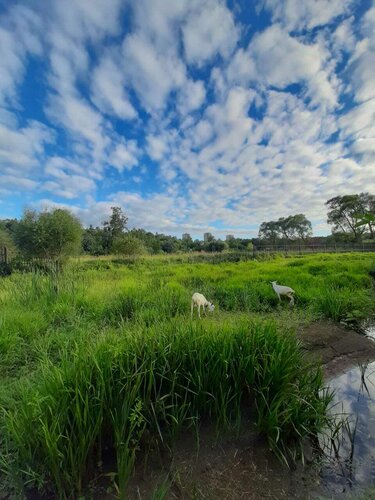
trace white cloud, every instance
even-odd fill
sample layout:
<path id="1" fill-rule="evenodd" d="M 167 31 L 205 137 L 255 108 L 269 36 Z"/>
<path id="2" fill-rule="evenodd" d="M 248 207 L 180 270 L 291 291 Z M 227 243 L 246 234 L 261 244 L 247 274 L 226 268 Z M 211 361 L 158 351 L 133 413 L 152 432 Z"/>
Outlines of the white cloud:
<path id="1" fill-rule="evenodd" d="M 205 101 L 206 93 L 204 82 L 199 80 L 197 81 L 188 80 L 182 89 L 180 93 L 178 101 L 178 108 L 182 115 L 184 115 L 195 110 L 199 109 Z"/>
<path id="2" fill-rule="evenodd" d="M 374 81 L 375 77 L 375 6 L 374 6 L 366 12 L 362 21 L 362 33 L 363 37 L 357 44 L 349 65 L 349 69 L 351 77 L 351 81 L 356 102 L 363 102 L 375 97 Z"/>
<path id="3" fill-rule="evenodd" d="M 168 147 L 165 140 L 161 137 L 153 136 L 148 136 L 147 139 L 147 151 L 150 158 L 156 161 L 161 161 L 168 150 Z"/>
<path id="4" fill-rule="evenodd" d="M 32 179 L 25 177 L 21 176 L 9 175 L 4 175 L 0 174 L 0 182 L 1 186 L 4 186 L 8 188 L 20 190 L 33 190 L 38 186 L 38 182 Z"/>
<path id="5" fill-rule="evenodd" d="M 2 172 L 8 172 L 13 174 L 20 171 L 31 171 L 31 169 L 38 166 L 39 158 L 43 154 L 45 143 L 51 143 L 54 139 L 54 135 L 51 129 L 39 122 L 35 121 L 31 121 L 24 127 L 18 128 L 16 123 L 13 123 L 14 126 L 2 125 L 0 122 L 0 167 Z"/>
<path id="6" fill-rule="evenodd" d="M 129 141 L 122 140 L 120 143 L 118 143 L 108 160 L 109 164 L 117 168 L 118 171 L 121 172 L 125 169 L 131 170 L 134 166 L 138 165 L 138 160 L 139 150 L 136 141 L 131 140 Z"/>
<path id="7" fill-rule="evenodd" d="M 282 23 L 289 31 L 306 29 L 310 30 L 316 27 L 326 25 L 330 23 L 340 16 L 348 14 L 354 2 L 353 0 L 264 0 L 264 4 L 267 9 L 271 11 L 273 21 Z"/>
<path id="8" fill-rule="evenodd" d="M 226 6 L 224 2 L 205 0 L 206 1 L 193 2 L 195 8 L 186 19 L 182 29 L 183 40 L 186 60 L 190 64 L 201 66 L 218 54 L 225 58 L 231 54 L 237 43 L 239 36 L 239 30 L 234 21 L 232 13 Z"/>
<path id="9" fill-rule="evenodd" d="M 163 108 L 170 92 L 180 87 L 185 83 L 186 77 L 186 71 L 182 61 L 171 52 L 162 53 L 157 51 L 156 47 L 140 33 L 134 33 L 126 37 L 123 44 L 124 70 L 133 88 L 140 99 L 143 106 L 148 110 L 155 110 Z"/>
<path id="10" fill-rule="evenodd" d="M 254 36 L 246 50 L 240 49 L 228 67 L 227 76 L 230 82 L 245 84 L 258 83 L 283 89 L 294 83 L 301 83 L 306 84 L 306 95 L 312 99 L 313 104 L 335 107 L 337 99 L 337 95 L 334 83 L 329 79 L 329 75 L 325 69 L 325 58 L 321 48 L 318 44 L 310 44 L 302 43 L 296 38 L 292 37 L 282 29 L 279 25 L 275 24 L 261 33 Z"/>
<path id="11" fill-rule="evenodd" d="M 102 161 L 105 159 L 104 150 L 110 143 L 110 139 L 105 134 L 103 128 L 102 116 L 94 110 L 87 102 L 75 95 L 64 94 L 51 96 L 47 107 L 46 112 L 50 120 L 64 127 L 69 133 L 77 152 L 84 154 L 92 155 L 94 161 L 93 168 L 97 170 L 102 168 Z"/>
<path id="12" fill-rule="evenodd" d="M 104 57 L 93 73 L 92 92 L 92 100 L 101 111 L 108 114 L 116 116 L 125 120 L 135 118 L 137 114 L 128 97 L 125 90 L 125 76 L 116 62 L 109 57 Z"/>
<path id="13" fill-rule="evenodd" d="M 51 2 L 50 8 L 53 12 L 49 14 L 67 36 L 77 40 L 88 39 L 92 41 L 97 41 L 108 35 L 114 35 L 120 30 L 120 15 L 123 4 L 122 0 L 64 0 L 64 2 L 58 1 Z"/>
<path id="14" fill-rule="evenodd" d="M 4 15 L 0 23 L 0 104 L 17 102 L 16 88 L 22 81 L 25 74 L 26 58 L 28 54 L 37 55 L 41 55 L 42 51 L 42 46 L 40 40 L 41 22 L 37 15 L 29 8 L 19 5 L 15 5 L 9 11 L 8 15 Z"/>

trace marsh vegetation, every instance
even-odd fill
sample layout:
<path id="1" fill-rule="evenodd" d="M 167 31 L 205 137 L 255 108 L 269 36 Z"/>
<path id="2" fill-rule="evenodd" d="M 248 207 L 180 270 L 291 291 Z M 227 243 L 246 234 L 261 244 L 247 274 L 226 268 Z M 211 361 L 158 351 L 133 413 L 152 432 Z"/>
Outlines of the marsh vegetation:
<path id="1" fill-rule="evenodd" d="M 219 435 L 227 429 L 239 430 L 244 410 L 252 413 L 257 431 L 266 437 L 270 447 L 281 460 L 289 464 L 298 457 L 303 439 L 316 435 L 329 421 L 327 410 L 332 396 L 325 388 L 321 367 L 308 361 L 294 332 L 297 324 L 321 318 L 337 321 L 364 318 L 374 312 L 374 297 L 369 272 L 373 267 L 373 257 L 370 253 L 270 259 L 217 265 L 204 263 L 189 264 L 183 257 L 146 257 L 126 264 L 118 259 L 83 259 L 70 262 L 62 273 L 14 273 L 0 281 L 1 416 L 0 469 L 6 487 L 21 491 L 31 487 L 63 497 L 82 493 L 92 479 L 106 471 L 121 498 L 125 496 L 129 479 L 139 456 L 156 447 L 171 450 L 181 431 L 189 431 L 199 441 L 200 425 L 209 422 Z M 190 299 L 194 291 L 200 291 L 216 305 L 214 314 L 201 320 L 190 318 Z M 280 304 L 269 282 L 276 279 L 296 291 L 296 305 Z"/>

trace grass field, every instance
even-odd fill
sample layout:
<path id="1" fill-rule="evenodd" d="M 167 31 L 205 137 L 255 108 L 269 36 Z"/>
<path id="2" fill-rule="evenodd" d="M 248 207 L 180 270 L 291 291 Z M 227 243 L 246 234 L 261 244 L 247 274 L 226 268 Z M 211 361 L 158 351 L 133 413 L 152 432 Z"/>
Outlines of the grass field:
<path id="1" fill-rule="evenodd" d="M 62 496 L 82 493 L 89 480 L 98 473 L 98 465 L 105 461 L 103 449 L 110 450 L 115 463 L 113 475 L 120 496 L 124 497 L 128 480 L 138 454 L 148 452 L 144 440 L 171 447 L 181 429 L 189 427 L 198 434 L 200 421 L 210 421 L 219 430 L 240 426 L 243 405 L 252 406 L 259 432 L 265 434 L 272 449 L 283 459 L 297 449 L 302 438 L 314 434 L 327 424 L 326 411 L 330 396 L 322 390 L 324 383 L 320 368 L 307 363 L 294 333 L 297 324 L 327 317 L 335 321 L 365 318 L 375 312 L 374 293 L 368 271 L 374 268 L 374 256 L 370 254 L 319 255 L 221 264 L 187 263 L 183 256 L 146 258 L 126 265 L 118 260 L 83 259 L 70 263 L 62 274 L 50 276 L 39 273 L 16 274 L 0 280 L 0 432 L 0 473 L 9 488 L 35 487 Z M 201 320 L 190 318 L 190 297 L 197 290 L 215 303 L 215 313 Z M 287 301 L 280 306 L 270 284 L 271 279 L 296 290 L 296 307 L 290 308 Z"/>

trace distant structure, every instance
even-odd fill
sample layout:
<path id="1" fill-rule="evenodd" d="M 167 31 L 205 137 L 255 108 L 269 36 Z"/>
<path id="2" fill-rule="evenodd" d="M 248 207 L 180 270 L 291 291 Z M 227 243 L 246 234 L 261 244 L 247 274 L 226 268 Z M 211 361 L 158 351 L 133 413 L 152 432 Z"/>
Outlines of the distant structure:
<path id="1" fill-rule="evenodd" d="M 234 235 L 233 235 L 230 234 L 226 235 L 226 241 L 234 240 L 235 239 Z"/>
<path id="2" fill-rule="evenodd" d="M 204 242 L 206 243 L 214 240 L 214 236 L 209 232 L 205 232 L 207 233 L 204 233 Z"/>

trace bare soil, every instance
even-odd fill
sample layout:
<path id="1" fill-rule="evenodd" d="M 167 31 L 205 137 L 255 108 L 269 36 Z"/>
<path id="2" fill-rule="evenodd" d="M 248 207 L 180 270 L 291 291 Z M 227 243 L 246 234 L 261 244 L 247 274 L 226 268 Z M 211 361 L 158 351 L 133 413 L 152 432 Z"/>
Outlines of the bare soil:
<path id="1" fill-rule="evenodd" d="M 315 359 L 319 359 L 322 363 L 327 380 L 332 377 L 341 373 L 350 367 L 359 363 L 370 361 L 375 359 L 375 342 L 369 338 L 339 324 L 326 321 L 312 323 L 299 329 L 298 334 L 309 356 Z"/>
<path id="2" fill-rule="evenodd" d="M 271 453 L 265 440 L 256 434 L 254 420 L 249 416 L 238 436 L 231 435 L 216 437 L 215 432 L 209 427 L 201 428 L 200 435 L 199 449 L 193 435 L 187 433 L 179 439 L 172 453 L 162 456 L 157 453 L 149 455 L 148 463 L 140 464 L 130 482 L 129 495 L 130 500 L 141 499 L 164 498 L 170 500 L 180 500 L 221 499 L 226 500 L 255 499 L 292 499 L 305 500 L 327 498 L 343 498 L 343 492 L 333 492 L 320 480 L 318 466 L 312 462 L 312 451 L 306 443 L 306 456 L 310 456 L 310 463 L 304 466 L 300 463 L 292 470 L 282 463 Z M 332 322 L 322 321 L 301 327 L 298 333 L 308 357 L 321 360 L 327 379 L 337 375 L 353 365 L 375 359 L 375 342 L 354 331 Z M 167 484 L 165 496 L 159 495 L 163 490 L 162 483 Z"/>

